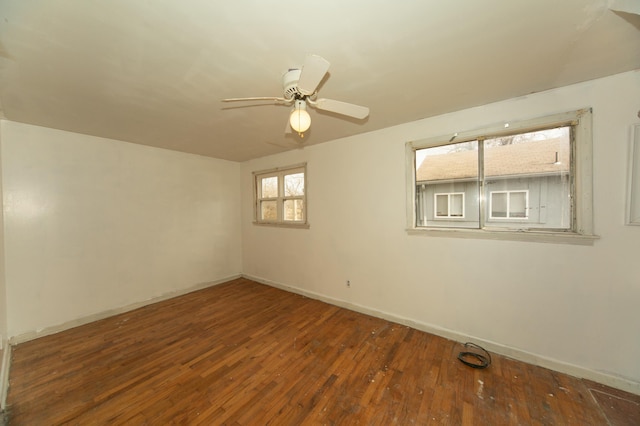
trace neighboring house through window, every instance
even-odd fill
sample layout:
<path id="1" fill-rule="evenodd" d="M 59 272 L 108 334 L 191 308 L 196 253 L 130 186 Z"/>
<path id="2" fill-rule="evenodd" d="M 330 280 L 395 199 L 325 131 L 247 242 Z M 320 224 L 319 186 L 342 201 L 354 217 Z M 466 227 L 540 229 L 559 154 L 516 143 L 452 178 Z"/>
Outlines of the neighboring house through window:
<path id="1" fill-rule="evenodd" d="M 514 231 L 592 237 L 591 198 L 591 110 L 582 110 L 526 122 L 510 124 L 480 131 L 408 143 L 412 192 L 407 196 L 411 203 L 410 230 L 429 230 L 466 229 L 489 233 L 493 231 Z"/>

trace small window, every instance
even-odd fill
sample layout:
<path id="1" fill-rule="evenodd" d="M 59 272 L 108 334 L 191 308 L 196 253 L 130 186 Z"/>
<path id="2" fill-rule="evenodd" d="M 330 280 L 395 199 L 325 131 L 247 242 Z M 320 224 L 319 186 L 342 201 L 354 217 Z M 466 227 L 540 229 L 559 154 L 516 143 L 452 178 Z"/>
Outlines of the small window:
<path id="1" fill-rule="evenodd" d="M 527 219 L 528 205 L 528 191 L 494 191 L 490 193 L 490 219 Z"/>
<path id="2" fill-rule="evenodd" d="M 435 218 L 464 218 L 464 193 L 434 193 L 435 199 L 434 205 L 435 207 Z"/>
<path id="3" fill-rule="evenodd" d="M 523 122 L 509 123 L 477 131 L 462 132 L 447 136 L 407 143 L 408 220 L 410 231 L 434 231 L 428 235 L 447 235 L 441 231 L 456 230 L 451 236 L 474 236 L 491 235 L 487 238 L 498 238 L 547 241 L 587 242 L 597 238 L 593 234 L 592 209 L 592 157 L 591 110 L 586 109 Z"/>
<path id="4" fill-rule="evenodd" d="M 264 224 L 287 225 L 299 226 L 306 225 L 306 165 L 302 165 L 259 172 L 254 172 L 255 184 L 255 199 L 256 223 Z"/>

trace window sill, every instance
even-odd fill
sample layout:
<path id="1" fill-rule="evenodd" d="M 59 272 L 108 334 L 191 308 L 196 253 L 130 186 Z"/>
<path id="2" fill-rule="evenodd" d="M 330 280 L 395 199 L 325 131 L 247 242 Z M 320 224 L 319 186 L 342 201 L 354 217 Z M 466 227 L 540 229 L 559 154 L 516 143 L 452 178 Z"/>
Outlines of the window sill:
<path id="1" fill-rule="evenodd" d="M 440 229 L 436 228 L 412 228 L 406 230 L 409 235 L 417 235 L 433 237 L 445 237 L 502 240 L 564 244 L 583 245 L 593 245 L 594 241 L 600 238 L 599 236 L 562 232 L 523 231 L 499 230 L 461 229 L 444 228 Z"/>
<path id="2" fill-rule="evenodd" d="M 252 223 L 257 226 L 276 227 L 284 228 L 305 229 L 309 229 L 311 224 L 305 223 L 295 223 L 273 222 L 263 222 L 253 221 Z"/>

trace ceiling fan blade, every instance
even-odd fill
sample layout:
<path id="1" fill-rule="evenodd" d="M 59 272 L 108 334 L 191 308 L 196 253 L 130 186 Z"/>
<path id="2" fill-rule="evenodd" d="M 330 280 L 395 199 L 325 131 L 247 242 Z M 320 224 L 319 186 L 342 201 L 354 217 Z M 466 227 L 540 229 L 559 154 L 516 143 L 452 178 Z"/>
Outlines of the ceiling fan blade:
<path id="1" fill-rule="evenodd" d="M 313 102 L 309 101 L 310 105 L 318 109 L 327 111 L 360 119 L 366 118 L 369 114 L 369 108 L 330 99 L 324 99 L 320 98 Z"/>
<path id="2" fill-rule="evenodd" d="M 231 98 L 223 99 L 222 102 L 227 102 L 248 101 L 274 101 L 281 102 L 290 103 L 293 101 L 280 97 L 249 97 L 247 98 Z"/>
<path id="3" fill-rule="evenodd" d="M 308 55 L 302 68 L 300 77 L 297 86 L 299 91 L 304 95 L 312 95 L 316 90 L 329 68 L 330 64 L 327 60 L 317 55 Z"/>
<path id="4" fill-rule="evenodd" d="M 286 123 L 285 132 L 284 130 L 285 135 L 291 134 L 293 133 L 293 129 L 291 127 L 289 119 L 287 119 Z"/>

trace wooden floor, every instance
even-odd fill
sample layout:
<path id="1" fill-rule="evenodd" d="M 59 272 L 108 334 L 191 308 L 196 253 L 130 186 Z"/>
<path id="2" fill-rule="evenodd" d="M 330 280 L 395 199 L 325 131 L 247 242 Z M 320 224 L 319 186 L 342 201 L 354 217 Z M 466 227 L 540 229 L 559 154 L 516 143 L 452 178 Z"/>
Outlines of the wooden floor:
<path id="1" fill-rule="evenodd" d="M 542 368 L 494 355 L 492 365 L 484 371 L 467 367 L 457 360 L 460 344 L 381 319 L 371 317 L 242 279 L 233 281 L 50 336 L 23 343 L 14 348 L 8 400 L 10 425 L 104 424 L 275 425 L 327 424 L 372 425 L 410 424 L 487 425 L 610 425 L 584 381 Z"/>

